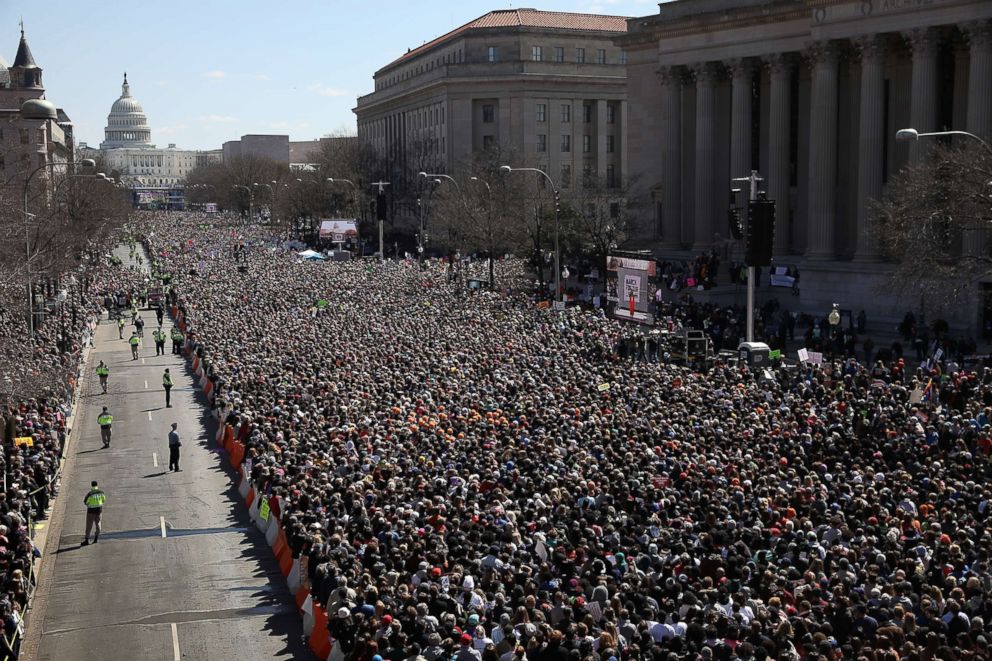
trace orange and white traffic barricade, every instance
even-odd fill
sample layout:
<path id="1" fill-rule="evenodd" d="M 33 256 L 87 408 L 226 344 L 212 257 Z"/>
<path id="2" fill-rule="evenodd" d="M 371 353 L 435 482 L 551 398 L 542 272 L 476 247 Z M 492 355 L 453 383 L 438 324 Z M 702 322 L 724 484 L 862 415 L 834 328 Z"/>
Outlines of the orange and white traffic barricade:
<path id="1" fill-rule="evenodd" d="M 292 567 L 289 573 L 286 577 L 288 587 L 290 592 L 295 594 L 297 590 L 299 590 L 302 584 L 300 569 L 300 559 L 293 559 Z"/>
<path id="2" fill-rule="evenodd" d="M 266 531 L 266 541 L 270 547 L 273 548 L 282 530 L 281 524 L 273 512 L 272 517 L 272 521 Z"/>
<path id="3" fill-rule="evenodd" d="M 239 486 L 239 495 L 246 500 L 250 489 L 250 477 L 247 472 L 245 465 L 243 463 L 240 469 L 241 479 Z"/>
<path id="4" fill-rule="evenodd" d="M 315 621 L 312 595 L 308 595 L 301 609 L 303 622 L 303 633 L 308 639 L 314 628 L 314 621 Z"/>
<path id="5" fill-rule="evenodd" d="M 331 648 L 330 637 L 328 627 L 328 618 L 326 610 L 317 603 L 313 603 L 312 608 L 314 621 L 312 630 L 309 636 L 309 644 L 310 648 L 318 658 L 324 661 L 328 658 L 331 652 Z"/>

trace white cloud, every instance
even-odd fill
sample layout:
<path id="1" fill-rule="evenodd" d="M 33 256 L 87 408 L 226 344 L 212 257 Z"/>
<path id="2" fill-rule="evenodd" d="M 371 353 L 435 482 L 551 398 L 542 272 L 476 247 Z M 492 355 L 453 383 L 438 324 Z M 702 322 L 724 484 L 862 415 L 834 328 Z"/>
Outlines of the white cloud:
<path id="1" fill-rule="evenodd" d="M 237 117 L 225 115 L 211 114 L 197 117 L 197 120 L 201 122 L 212 123 L 230 123 L 238 121 Z"/>
<path id="2" fill-rule="evenodd" d="M 316 83 L 309 85 L 307 89 L 321 96 L 328 97 L 342 97 L 350 95 L 348 91 L 340 88 L 336 88 L 327 86 L 322 83 Z"/>
<path id="3" fill-rule="evenodd" d="M 257 74 L 253 77 L 258 81 L 267 81 L 271 80 L 269 76 L 265 74 Z"/>
<path id="4" fill-rule="evenodd" d="M 179 124 L 171 126 L 164 126 L 156 128 L 156 132 L 161 135 L 173 135 L 178 133 L 189 129 L 189 126 L 185 124 Z"/>
<path id="5" fill-rule="evenodd" d="M 222 70 L 212 70 L 203 73 L 203 77 L 214 79 L 222 79 L 226 77 L 226 72 Z"/>

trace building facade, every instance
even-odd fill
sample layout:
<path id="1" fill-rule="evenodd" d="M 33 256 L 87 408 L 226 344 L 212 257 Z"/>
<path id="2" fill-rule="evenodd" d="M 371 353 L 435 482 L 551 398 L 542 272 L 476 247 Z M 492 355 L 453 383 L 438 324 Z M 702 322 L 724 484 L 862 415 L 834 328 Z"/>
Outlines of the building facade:
<path id="1" fill-rule="evenodd" d="M 992 2 L 973 0 L 678 0 L 660 5 L 658 14 L 629 21 L 627 33 L 616 40 L 627 53 L 630 151 L 630 168 L 641 175 L 635 193 L 644 203 L 644 242 L 651 242 L 662 255 L 685 255 L 712 248 L 726 241 L 730 180 L 757 170 L 765 180 L 761 186 L 777 204 L 775 251 L 777 264 L 798 266 L 802 274 L 801 308 L 829 311 L 831 303 L 893 317 L 917 306 L 913 296 L 878 296 L 890 268 L 881 260 L 869 226 L 869 201 L 880 198 L 890 178 L 919 155 L 920 146 L 895 141 L 896 130 L 909 127 L 922 131 L 964 129 L 988 139 L 992 136 Z M 974 309 L 957 321 L 974 330 L 979 323 Z"/>
<path id="2" fill-rule="evenodd" d="M 288 135 L 260 134 L 242 135 L 239 140 L 223 142 L 222 150 L 224 162 L 229 162 L 235 157 L 253 155 L 269 159 L 279 163 L 288 164 L 290 160 L 290 144 Z"/>
<path id="3" fill-rule="evenodd" d="M 25 119 L 20 116 L 20 107 L 29 99 L 46 99 L 43 83 L 43 70 L 36 62 L 31 52 L 22 26 L 19 44 L 13 63 L 9 68 L 0 57 L 0 179 L 8 185 L 20 184 L 35 169 L 53 163 L 69 163 L 74 157 L 72 123 L 64 111 L 58 108 L 58 120 L 37 120 Z M 37 176 L 45 176 L 44 171 Z"/>
<path id="4" fill-rule="evenodd" d="M 105 137 L 98 150 L 92 150 L 84 143 L 80 145 L 81 152 L 95 158 L 102 157 L 108 173 L 116 173 L 123 182 L 133 187 L 168 188 L 182 185 L 189 172 L 205 162 L 217 161 L 220 153 L 178 149 L 174 143 L 165 148 L 158 148 L 152 142 L 152 131 L 140 102 L 132 96 L 129 83 L 125 72 L 120 96 L 112 105 L 104 131 Z"/>
<path id="5" fill-rule="evenodd" d="M 496 149 L 519 164 L 542 168 L 565 190 L 584 174 L 618 182 L 626 173 L 626 101 L 624 53 L 611 39 L 626 31 L 626 19 L 620 17 L 515 9 L 491 12 L 409 52 L 374 73 L 375 91 L 359 98 L 356 109 L 359 138 L 374 148 L 393 183 L 401 186 L 420 171 L 452 172 L 466 166 L 477 152 Z"/>

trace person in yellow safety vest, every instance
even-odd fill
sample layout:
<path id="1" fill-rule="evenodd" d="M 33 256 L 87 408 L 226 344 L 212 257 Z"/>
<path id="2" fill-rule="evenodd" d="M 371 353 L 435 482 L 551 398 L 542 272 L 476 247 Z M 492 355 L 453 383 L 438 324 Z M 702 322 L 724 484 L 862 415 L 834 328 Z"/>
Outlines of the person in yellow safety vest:
<path id="1" fill-rule="evenodd" d="M 95 371 L 98 376 L 104 395 L 107 391 L 107 389 L 109 374 L 109 367 L 101 360 Z"/>
<path id="2" fill-rule="evenodd" d="M 167 408 L 171 408 L 171 389 L 173 386 L 173 380 L 169 368 L 166 368 L 163 374 L 162 381 L 165 392 L 166 406 Z"/>
<path id="3" fill-rule="evenodd" d="M 153 337 L 156 349 L 156 356 L 160 355 L 164 355 L 165 341 L 166 343 L 167 336 L 161 326 L 153 332 Z"/>
<path id="4" fill-rule="evenodd" d="M 129 343 L 131 347 L 132 353 L 132 359 L 137 361 L 138 355 L 138 350 L 140 343 L 140 339 L 136 331 L 132 331 L 132 335 L 129 339 Z"/>
<path id="5" fill-rule="evenodd" d="M 125 321 L 123 317 L 119 317 L 118 322 L 119 338 L 124 339 L 123 337 L 125 325 Z"/>
<path id="6" fill-rule="evenodd" d="M 109 447 L 111 441 L 113 417 L 106 406 L 104 406 L 101 413 L 98 417 L 97 421 L 101 430 L 101 438 L 105 447 Z"/>
<path id="7" fill-rule="evenodd" d="M 181 354 L 183 341 L 184 341 L 184 335 L 182 331 L 178 328 L 174 327 L 171 332 L 172 342 L 173 342 L 172 353 L 175 354 Z"/>
<path id="8" fill-rule="evenodd" d="M 98 481 L 91 481 L 91 488 L 84 498 L 83 501 L 87 509 L 85 535 L 84 540 L 80 545 L 85 546 L 89 544 L 89 539 L 91 531 L 95 526 L 95 533 L 93 537 L 93 542 L 97 544 L 101 529 L 102 512 L 107 500 L 106 495 L 98 486 Z"/>

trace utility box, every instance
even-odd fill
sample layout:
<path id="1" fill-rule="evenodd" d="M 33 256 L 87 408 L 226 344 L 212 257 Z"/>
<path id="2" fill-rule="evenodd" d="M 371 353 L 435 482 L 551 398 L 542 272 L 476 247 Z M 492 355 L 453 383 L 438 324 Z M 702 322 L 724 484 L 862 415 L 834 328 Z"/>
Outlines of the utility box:
<path id="1" fill-rule="evenodd" d="M 764 367 L 770 365 L 770 360 L 769 356 L 770 350 L 769 346 L 765 343 L 759 342 L 744 342 L 739 345 L 738 350 L 739 357 L 741 361 L 752 367 Z"/>

